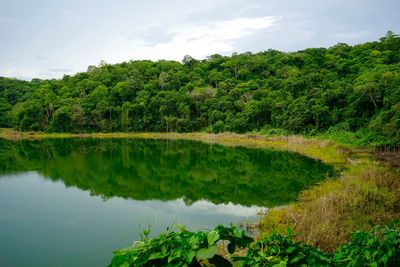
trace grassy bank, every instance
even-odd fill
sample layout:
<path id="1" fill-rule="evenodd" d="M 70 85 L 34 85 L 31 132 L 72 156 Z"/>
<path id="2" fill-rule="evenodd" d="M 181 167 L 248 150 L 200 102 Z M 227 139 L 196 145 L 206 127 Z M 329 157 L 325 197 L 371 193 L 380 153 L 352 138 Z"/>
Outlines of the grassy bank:
<path id="1" fill-rule="evenodd" d="M 389 166 L 384 166 L 371 157 L 368 150 L 351 148 L 344 149 L 333 142 L 319 139 L 306 138 L 298 136 L 270 137 L 259 135 L 242 135 L 230 133 L 217 134 L 199 133 L 106 133 L 78 134 L 23 132 L 18 132 L 8 129 L 0 129 L 0 138 L 13 139 L 73 138 L 140 138 L 163 139 L 181 139 L 194 140 L 231 146 L 262 147 L 293 151 L 338 167 L 341 171 L 339 177 L 326 180 L 315 186 L 304 190 L 300 195 L 298 201 L 285 206 L 269 210 L 260 216 L 259 226 L 261 235 L 270 234 L 274 229 L 283 230 L 287 227 L 291 227 L 299 234 L 297 238 L 326 251 L 331 251 L 347 241 L 351 233 L 357 230 L 368 230 L 372 225 L 387 223 L 396 218 L 400 218 L 400 170 Z"/>
<path id="2" fill-rule="evenodd" d="M 282 230 L 288 226 L 293 227 L 300 234 L 298 238 L 326 251 L 332 251 L 339 245 L 347 241 L 351 233 L 357 230 L 366 230 L 375 224 L 386 223 L 400 217 L 400 207 L 399 203 L 400 197 L 400 174 L 398 169 L 381 166 L 377 163 L 367 159 L 363 159 L 345 169 L 338 179 L 327 180 L 312 188 L 303 191 L 299 197 L 299 201 L 284 207 L 270 210 L 260 219 L 261 232 L 267 233 L 276 228 Z"/>

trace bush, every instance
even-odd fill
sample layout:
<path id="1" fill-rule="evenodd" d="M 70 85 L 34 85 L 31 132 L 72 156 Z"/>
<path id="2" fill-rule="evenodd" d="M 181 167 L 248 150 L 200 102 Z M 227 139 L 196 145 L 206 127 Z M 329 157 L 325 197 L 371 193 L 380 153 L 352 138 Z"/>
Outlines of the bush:
<path id="1" fill-rule="evenodd" d="M 358 231 L 353 234 L 349 242 L 338 249 L 333 259 L 334 265 L 337 266 L 400 266 L 400 233 L 399 229 L 383 226 L 376 226 L 369 232 Z"/>
<path id="2" fill-rule="evenodd" d="M 230 253 L 233 253 L 237 247 L 243 248 L 249 245 L 254 240 L 245 235 L 244 231 L 236 228 L 236 226 L 226 227 L 219 225 L 212 231 L 207 233 L 202 231 L 196 232 L 187 231 L 182 227 L 175 232 L 171 231 L 164 233 L 153 239 L 147 237 L 150 231 L 146 230 L 141 241 L 137 242 L 134 246 L 115 251 L 114 256 L 112 260 L 111 267 L 124 266 L 180 266 L 201 266 L 208 263 L 218 263 L 218 266 L 232 266 L 229 261 L 220 255 L 217 255 L 218 241 L 223 240 L 229 241 L 228 249 Z"/>
<path id="3" fill-rule="evenodd" d="M 312 246 L 299 242 L 294 241 L 295 235 L 289 227 L 284 234 L 275 232 L 261 240 L 254 242 L 252 238 L 246 235 L 243 230 L 239 230 L 235 226 L 227 227 L 220 225 L 210 232 L 191 232 L 181 228 L 178 232 L 169 231 L 153 239 L 148 238 L 149 231 L 145 231 L 144 238 L 133 246 L 115 252 L 110 267 L 122 266 L 126 267 L 135 266 L 234 266 L 251 267 L 272 266 L 276 267 L 287 266 L 400 266 L 400 230 L 396 225 L 388 226 L 375 226 L 368 232 L 357 231 L 353 234 L 348 243 L 339 247 L 334 254 L 324 252 Z M 225 240 L 229 241 L 226 248 L 229 254 L 224 256 L 217 254 L 219 240 Z M 247 253 L 243 256 L 235 256 L 236 248 L 247 248 Z"/>
<path id="4" fill-rule="evenodd" d="M 237 258 L 235 259 L 241 261 L 241 266 L 245 267 L 258 266 L 331 266 L 331 255 L 323 252 L 311 246 L 307 245 L 302 242 L 295 242 L 293 239 L 294 235 L 292 231 L 288 228 L 285 235 L 275 232 L 266 238 L 251 245 L 246 256 Z"/>

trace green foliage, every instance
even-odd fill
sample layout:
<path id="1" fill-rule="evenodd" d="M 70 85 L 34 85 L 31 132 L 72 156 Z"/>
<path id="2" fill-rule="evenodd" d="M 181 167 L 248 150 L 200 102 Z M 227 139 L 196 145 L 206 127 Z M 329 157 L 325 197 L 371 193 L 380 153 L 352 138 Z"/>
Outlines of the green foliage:
<path id="1" fill-rule="evenodd" d="M 190 232 L 181 227 L 176 231 L 170 231 L 163 233 L 155 238 L 148 238 L 148 232 L 144 233 L 144 238 L 133 246 L 120 250 L 114 251 L 114 256 L 110 265 L 111 267 L 128 266 L 184 266 L 202 266 L 214 262 L 223 262 L 227 266 L 232 266 L 228 260 L 217 254 L 218 242 L 222 240 L 229 241 L 230 250 L 233 251 L 237 248 L 242 248 L 247 246 L 254 240 L 246 235 L 243 230 L 239 230 L 236 226 L 226 227 L 219 225 L 212 231 L 207 233 L 202 231 L 196 232 Z"/>
<path id="2" fill-rule="evenodd" d="M 259 131 L 260 134 L 271 136 L 285 136 L 289 135 L 288 131 L 286 131 L 282 129 L 276 128 L 272 128 L 268 125 L 267 124 L 264 128 Z"/>
<path id="3" fill-rule="evenodd" d="M 288 228 L 285 235 L 275 232 L 264 239 L 256 242 L 251 245 L 245 257 L 237 257 L 236 260 L 241 260 L 241 266 L 293 266 L 331 266 L 331 255 L 325 253 L 313 247 L 300 242 L 296 242 L 293 240 L 294 236 L 293 232 Z"/>
<path id="4" fill-rule="evenodd" d="M 253 239 L 234 226 L 226 227 L 220 225 L 210 232 L 190 232 L 183 229 L 177 232 L 168 231 L 153 239 L 148 238 L 146 234 L 144 239 L 133 246 L 115 251 L 110 267 L 122 266 L 238 266 L 247 267 L 312 266 L 400 266 L 400 229 L 396 226 L 376 226 L 369 232 L 356 231 L 348 243 L 343 245 L 333 254 L 326 253 L 316 248 L 294 240 L 295 234 L 288 228 L 285 234 L 275 232 L 261 240 L 253 242 Z M 217 245 L 222 246 L 219 240 L 229 240 L 227 248 L 229 254 L 224 256 L 217 254 Z M 247 252 L 244 256 L 235 256 L 236 248 L 246 248 Z M 220 262 L 216 263 L 218 258 Z"/>
<path id="5" fill-rule="evenodd" d="M 343 130 L 339 128 L 333 127 L 326 132 L 322 134 L 318 134 L 320 138 L 327 139 L 334 141 L 338 144 L 345 146 L 377 146 L 388 145 L 396 143 L 395 138 L 388 138 L 376 132 L 371 131 L 370 129 L 364 128 L 354 132 L 347 130 Z"/>
<path id="6" fill-rule="evenodd" d="M 182 132 L 205 131 L 213 132 L 230 131 L 239 132 L 260 131 L 276 133 L 297 133 L 311 135 L 325 133 L 337 135 L 334 130 L 345 125 L 347 131 L 363 138 L 361 144 L 400 144 L 400 36 L 390 32 L 378 41 L 353 46 L 338 44 L 329 48 L 311 48 L 296 52 L 287 53 L 271 50 L 255 54 L 247 53 L 228 56 L 213 55 L 201 61 L 186 56 L 182 63 L 162 60 L 157 62 L 145 61 L 133 61 L 112 65 L 103 62 L 98 66 L 90 66 L 86 72 L 64 77 L 60 80 L 34 80 L 27 82 L 0 77 L 0 127 L 11 127 L 25 131 L 32 130 L 54 132 L 112 132 L 125 131 Z M 65 118 L 67 125 L 61 125 Z"/>
<path id="7" fill-rule="evenodd" d="M 369 232 L 365 232 L 359 231 L 353 234 L 349 243 L 342 246 L 338 249 L 333 259 L 336 266 L 400 266 L 400 230 L 394 227 L 380 226 L 376 226 Z"/>

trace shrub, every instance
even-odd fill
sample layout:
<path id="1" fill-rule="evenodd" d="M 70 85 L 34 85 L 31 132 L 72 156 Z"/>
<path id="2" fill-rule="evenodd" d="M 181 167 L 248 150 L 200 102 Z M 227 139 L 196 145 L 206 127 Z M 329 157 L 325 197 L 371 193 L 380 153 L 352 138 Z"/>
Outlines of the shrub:
<path id="1" fill-rule="evenodd" d="M 289 227 L 283 235 L 277 231 L 261 240 L 256 241 L 234 226 L 226 227 L 220 225 L 210 232 L 192 232 L 181 229 L 175 232 L 169 231 L 153 239 L 147 237 L 149 232 L 145 232 L 144 238 L 133 246 L 115 251 L 110 267 L 153 266 L 233 266 L 250 267 L 313 266 L 394 266 L 400 266 L 400 229 L 394 224 L 390 226 L 375 226 L 369 232 L 357 231 L 351 237 L 349 242 L 339 247 L 334 254 L 324 252 L 314 247 L 304 243 L 294 241 L 295 234 Z M 228 257 L 218 254 L 218 243 L 221 239 L 229 241 L 227 247 Z M 236 248 L 246 248 L 240 251 L 243 256 L 234 255 Z"/>

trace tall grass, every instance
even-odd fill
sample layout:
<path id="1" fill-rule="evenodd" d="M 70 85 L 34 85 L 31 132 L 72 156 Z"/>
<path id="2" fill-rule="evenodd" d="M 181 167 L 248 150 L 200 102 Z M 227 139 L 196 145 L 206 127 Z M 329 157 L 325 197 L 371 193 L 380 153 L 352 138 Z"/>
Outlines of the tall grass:
<path id="1" fill-rule="evenodd" d="M 399 169 L 381 166 L 375 162 L 368 160 L 362 160 L 356 165 L 348 168 L 338 180 L 327 180 L 316 186 L 301 193 L 299 201 L 283 208 L 273 209 L 260 218 L 260 227 L 262 234 L 270 233 L 275 229 L 282 230 L 286 227 L 292 227 L 300 234 L 297 238 L 326 251 L 332 251 L 341 244 L 347 241 L 351 233 L 357 230 L 368 230 L 373 224 L 384 224 L 400 217 L 400 173 Z"/>

